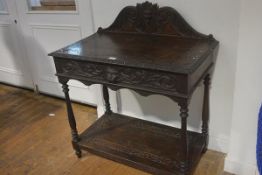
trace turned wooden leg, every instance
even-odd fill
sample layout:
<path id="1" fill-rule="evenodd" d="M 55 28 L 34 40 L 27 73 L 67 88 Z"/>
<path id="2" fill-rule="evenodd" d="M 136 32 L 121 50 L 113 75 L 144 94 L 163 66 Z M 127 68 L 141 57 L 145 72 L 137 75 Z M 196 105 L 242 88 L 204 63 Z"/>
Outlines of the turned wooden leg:
<path id="1" fill-rule="evenodd" d="M 208 127 L 209 123 L 209 91 L 210 79 L 210 75 L 207 75 L 204 80 L 204 97 L 203 102 L 202 119 L 202 133 L 205 138 L 205 146 L 203 150 L 203 152 L 204 154 L 207 150 L 209 139 L 209 125 Z"/>
<path id="2" fill-rule="evenodd" d="M 67 107 L 67 111 L 69 124 L 71 129 L 72 141 L 72 145 L 78 158 L 82 157 L 81 156 L 81 151 L 79 147 L 78 143 L 80 140 L 79 136 L 77 131 L 75 118 L 73 112 L 71 104 L 71 101 L 69 95 L 69 91 L 68 86 L 65 82 L 62 86 L 64 94 L 65 94 L 65 99 Z"/>
<path id="3" fill-rule="evenodd" d="M 181 144 L 182 142 L 181 148 L 182 154 L 181 171 L 183 171 L 185 173 L 187 172 L 188 168 L 188 147 L 187 130 L 187 126 L 188 110 L 188 106 L 185 102 L 185 104 L 178 104 L 180 105 L 180 109 L 181 125 Z"/>
<path id="4" fill-rule="evenodd" d="M 107 86 L 103 85 L 103 96 L 105 104 L 106 110 L 106 114 L 111 114 L 112 113 L 109 100 L 109 94 Z"/>

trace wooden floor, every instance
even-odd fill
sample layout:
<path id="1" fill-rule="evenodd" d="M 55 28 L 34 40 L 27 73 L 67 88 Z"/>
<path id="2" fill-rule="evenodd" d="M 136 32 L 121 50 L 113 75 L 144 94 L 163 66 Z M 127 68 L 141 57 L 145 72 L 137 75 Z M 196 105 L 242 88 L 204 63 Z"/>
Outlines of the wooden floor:
<path id="1" fill-rule="evenodd" d="M 87 153 L 83 153 L 83 158 L 77 159 L 72 149 L 70 141 L 70 132 L 66 118 L 66 111 L 64 102 L 61 100 L 40 95 L 36 95 L 32 92 L 3 85 L 0 84 L 0 99 L 1 103 L 0 110 L 0 175 L 28 175 L 32 174 L 37 175 L 97 175 L 147 175 L 147 173 Z M 195 175 L 221 175 L 224 164 L 224 154 L 212 151 L 208 151 L 204 156 L 196 170 Z M 78 104 L 74 104 L 73 106 L 77 121 L 79 131 L 82 131 L 96 120 L 96 109 Z"/>

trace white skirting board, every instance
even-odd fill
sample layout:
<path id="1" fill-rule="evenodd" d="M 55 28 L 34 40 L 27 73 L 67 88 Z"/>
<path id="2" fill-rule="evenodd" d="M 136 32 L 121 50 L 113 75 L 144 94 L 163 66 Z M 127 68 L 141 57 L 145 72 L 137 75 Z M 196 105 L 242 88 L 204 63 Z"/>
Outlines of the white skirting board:
<path id="1" fill-rule="evenodd" d="M 33 88 L 33 84 L 32 81 L 28 80 L 22 73 L 14 70 L 12 70 L 5 68 L 0 67 L 0 82 L 1 82 L 14 85 L 17 86 L 29 88 Z"/>
<path id="2" fill-rule="evenodd" d="M 241 162 L 237 162 L 233 160 L 231 160 L 228 158 L 226 158 L 225 163 L 225 171 L 236 174 L 237 175 L 259 175 L 259 173 L 257 169 L 257 166 L 253 164 L 250 164 Z"/>

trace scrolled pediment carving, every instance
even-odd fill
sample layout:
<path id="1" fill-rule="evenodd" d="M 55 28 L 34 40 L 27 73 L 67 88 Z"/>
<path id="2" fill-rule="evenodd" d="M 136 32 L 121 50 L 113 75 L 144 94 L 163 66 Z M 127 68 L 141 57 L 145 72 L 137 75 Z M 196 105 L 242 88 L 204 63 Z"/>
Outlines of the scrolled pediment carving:
<path id="1" fill-rule="evenodd" d="M 178 12 L 174 9 L 170 7 L 160 7 L 156 4 L 151 3 L 147 1 L 141 4 L 137 4 L 137 6 L 128 6 L 123 9 L 119 14 L 111 26 L 105 29 L 99 28 L 98 32 L 101 33 L 105 32 L 130 33 L 150 34 L 165 35 L 171 35 L 180 37 L 199 38 L 205 38 L 208 36 L 198 32 L 190 26 Z"/>

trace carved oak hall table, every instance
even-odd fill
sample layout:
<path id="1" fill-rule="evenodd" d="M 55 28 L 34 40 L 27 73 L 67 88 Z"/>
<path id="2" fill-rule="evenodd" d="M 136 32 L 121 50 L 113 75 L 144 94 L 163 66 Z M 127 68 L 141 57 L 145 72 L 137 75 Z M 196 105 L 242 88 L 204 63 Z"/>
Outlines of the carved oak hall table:
<path id="1" fill-rule="evenodd" d="M 59 81 L 62 85 L 67 106 L 68 118 L 72 133 L 72 144 L 77 156 L 81 158 L 81 149 L 104 157 L 157 175 L 192 174 L 202 154 L 207 150 L 208 138 L 209 104 L 209 91 L 210 75 L 214 67 L 218 49 L 218 42 L 212 36 L 199 33 L 188 24 L 177 11 L 169 7 L 160 7 L 156 4 L 146 2 L 135 6 L 129 6 L 124 8 L 110 27 L 104 29 L 100 28 L 96 33 L 84 39 L 50 54 L 54 60 Z M 142 95 L 161 94 L 169 97 L 180 105 L 181 128 L 170 127 L 114 113 L 110 110 L 108 88 L 115 90 L 126 88 L 133 90 Z M 105 114 L 83 133 L 78 134 L 75 120 L 69 96 L 69 91 L 67 83 L 71 79 L 78 80 L 87 85 L 102 84 L 104 101 L 106 110 Z M 202 133 L 187 131 L 188 106 L 192 94 L 202 80 L 204 80 L 204 93 L 202 123 Z"/>

